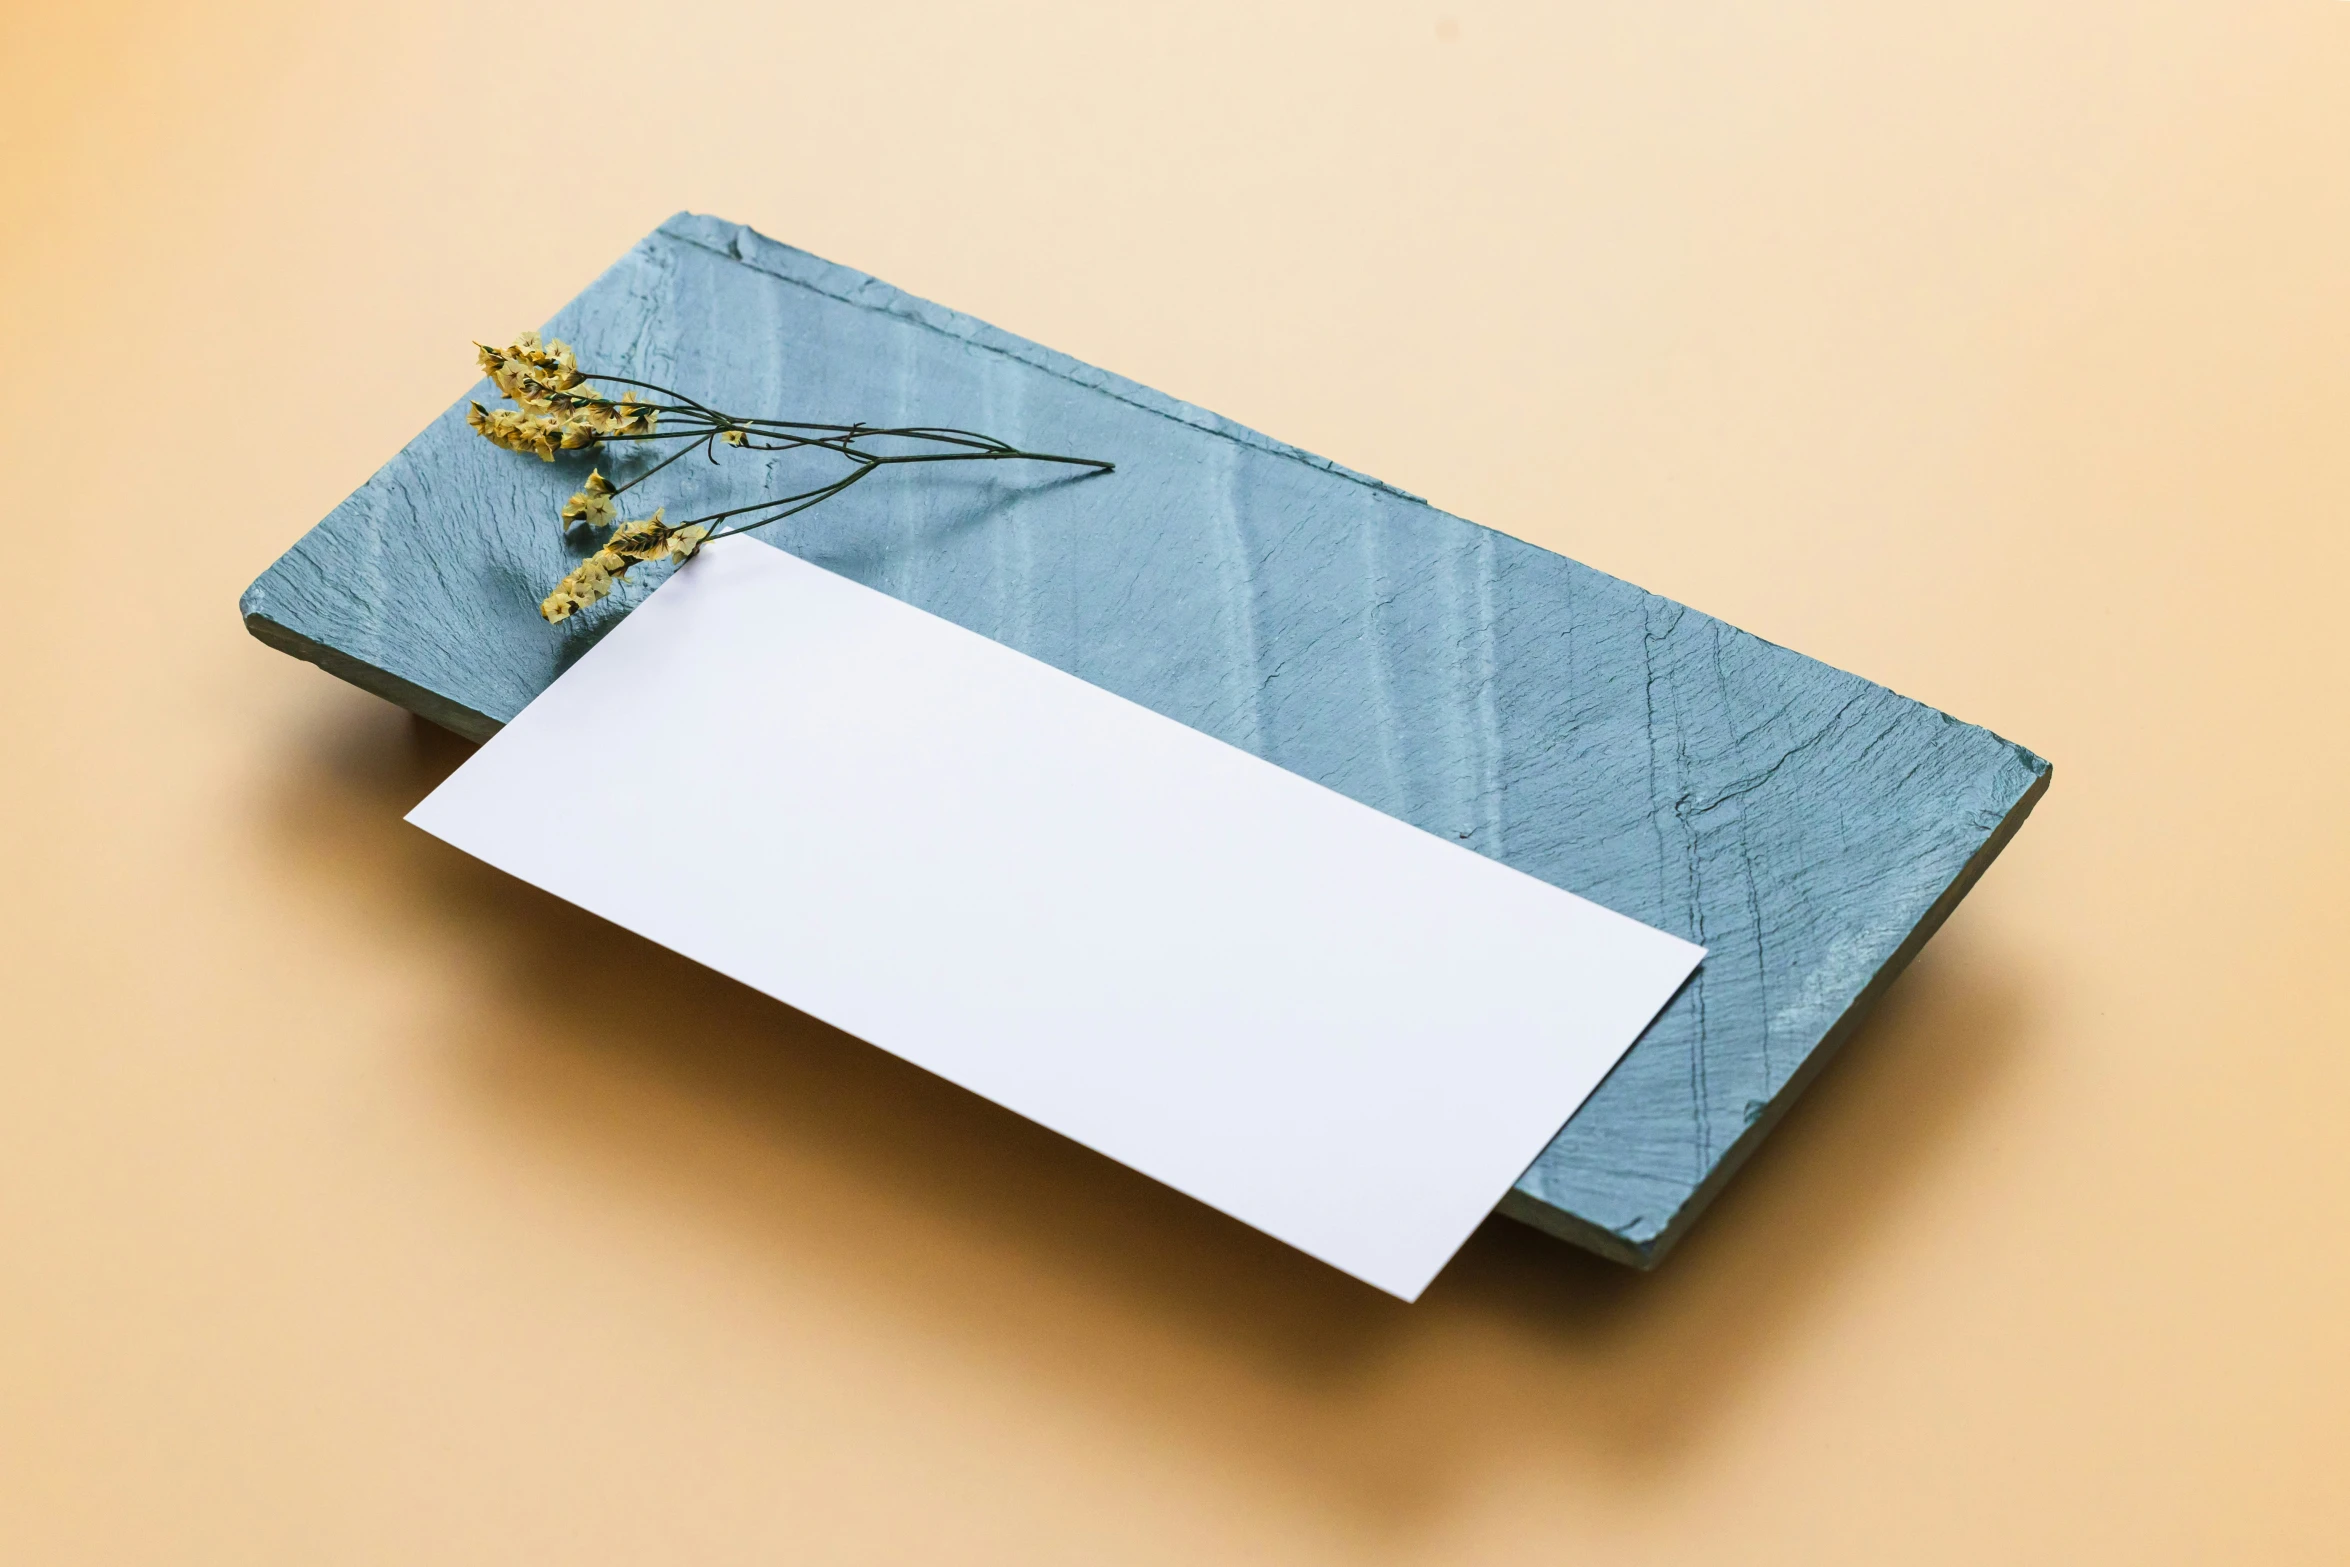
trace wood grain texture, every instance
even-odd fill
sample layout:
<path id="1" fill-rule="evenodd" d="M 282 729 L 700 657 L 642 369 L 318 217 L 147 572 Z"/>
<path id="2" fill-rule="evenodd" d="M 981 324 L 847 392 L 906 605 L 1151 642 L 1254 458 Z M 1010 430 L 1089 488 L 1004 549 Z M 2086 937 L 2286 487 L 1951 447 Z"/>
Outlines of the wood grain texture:
<path id="1" fill-rule="evenodd" d="M 1517 1185 L 1502 1211 L 1628 1263 L 1653 1265 L 1688 1225 L 2014 832 L 2048 783 L 2048 763 L 1998 736 L 1195 408 L 717 219 L 680 214 L 642 242 L 549 324 L 594 367 L 664 383 L 746 413 L 972 427 L 1033 448 L 1113 458 L 1116 475 L 1076 479 L 1012 464 L 885 474 L 761 538 L 982 633 L 1383 810 L 1711 949 L 1702 969 Z M 462 398 L 251 585 L 241 607 L 254 635 L 470 737 L 492 734 L 651 588 L 656 572 L 559 630 L 539 621 L 534 604 L 577 557 L 553 519 L 589 463 L 542 463 L 492 448 L 465 428 Z M 735 455 L 721 466 L 683 461 L 646 488 L 677 518 L 791 485 L 802 460 Z M 628 732 L 619 720 L 598 776 L 626 776 Z"/>

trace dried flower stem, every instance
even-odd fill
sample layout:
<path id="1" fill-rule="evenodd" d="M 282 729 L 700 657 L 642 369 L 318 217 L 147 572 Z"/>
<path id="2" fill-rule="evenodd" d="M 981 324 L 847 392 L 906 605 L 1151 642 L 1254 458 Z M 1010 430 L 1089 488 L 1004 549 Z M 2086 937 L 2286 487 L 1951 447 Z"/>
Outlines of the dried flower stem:
<path id="1" fill-rule="evenodd" d="M 950 427 L 887 427 L 749 417 L 723 413 L 661 384 L 580 370 L 569 346 L 525 332 L 503 351 L 478 344 L 483 370 L 522 410 L 487 410 L 475 403 L 467 422 L 497 445 L 552 461 L 556 452 L 619 443 L 677 441 L 685 443 L 641 475 L 614 486 L 598 472 L 561 509 L 562 526 L 613 526 L 618 530 L 606 545 L 562 582 L 540 607 L 545 618 L 556 622 L 603 597 L 631 564 L 648 559 L 683 559 L 708 540 L 746 533 L 820 504 L 887 467 L 939 462 L 1026 461 L 1081 467 L 1097 474 L 1115 471 L 1110 461 L 1019 449 L 993 437 Z M 716 464 L 720 445 L 757 452 L 826 452 L 852 465 L 841 478 L 814 488 L 705 514 L 674 526 L 662 523 L 660 511 L 642 522 L 622 522 L 613 501 L 698 449 Z M 591 379 L 652 393 L 663 401 L 640 401 L 633 389 L 616 402 L 585 384 Z"/>

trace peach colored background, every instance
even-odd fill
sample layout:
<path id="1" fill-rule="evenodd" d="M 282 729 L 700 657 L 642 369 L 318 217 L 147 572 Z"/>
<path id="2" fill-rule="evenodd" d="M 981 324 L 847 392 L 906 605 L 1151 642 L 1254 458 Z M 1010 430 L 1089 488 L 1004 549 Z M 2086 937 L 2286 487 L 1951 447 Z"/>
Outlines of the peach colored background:
<path id="1" fill-rule="evenodd" d="M 2350 1531 L 2350 1029 L 2344 999 L 2345 528 L 2350 528 L 2350 5 L 2339 0 L 1266 6 L 8 6 L 0 23 L 0 330 L 11 410 L 0 430 L 10 556 L 0 917 L 0 1557 L 31 1563 L 2338 1562 Z M 242 634 L 233 601 L 252 576 L 469 382 L 467 340 L 537 321 L 676 207 L 716 211 L 1233 416 L 2010 734 L 2058 762 L 2053 795 L 1879 1015 L 1661 1274 L 1639 1278 L 1494 1223 L 1409 1309 L 442 849 L 398 820 L 462 748 Z"/>

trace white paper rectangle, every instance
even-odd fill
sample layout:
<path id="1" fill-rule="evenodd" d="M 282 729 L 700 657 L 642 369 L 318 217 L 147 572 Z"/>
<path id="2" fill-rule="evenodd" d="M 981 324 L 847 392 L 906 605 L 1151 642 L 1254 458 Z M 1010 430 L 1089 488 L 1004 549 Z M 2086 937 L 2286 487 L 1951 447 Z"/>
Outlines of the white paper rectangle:
<path id="1" fill-rule="evenodd" d="M 1692 971 L 1703 950 L 1557 889 L 902 602 L 749 539 L 717 543 L 678 573 L 413 811 L 408 819 L 471 854 L 973 1090 L 1408 1300 L 1419 1293 Z"/>

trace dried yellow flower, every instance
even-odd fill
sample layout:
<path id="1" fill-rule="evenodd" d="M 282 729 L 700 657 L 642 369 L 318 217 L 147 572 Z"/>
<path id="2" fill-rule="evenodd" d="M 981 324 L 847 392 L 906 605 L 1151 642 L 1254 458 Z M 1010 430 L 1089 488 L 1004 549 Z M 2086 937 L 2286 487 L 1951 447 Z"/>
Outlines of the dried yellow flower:
<path id="1" fill-rule="evenodd" d="M 638 435 L 653 433 L 659 412 L 639 403 L 632 392 L 616 403 L 600 399 L 582 402 L 576 416 L 603 435 Z"/>
<path id="2" fill-rule="evenodd" d="M 631 562 L 660 559 L 665 555 L 668 541 L 673 531 L 663 524 L 663 508 L 657 510 L 650 518 L 623 524 L 607 543 L 605 549 Z"/>
<path id="3" fill-rule="evenodd" d="M 552 461 L 557 450 L 579 449 L 592 445 L 600 438 L 597 431 L 581 421 L 548 414 L 531 414 L 509 409 L 487 410 L 477 403 L 471 404 L 466 423 L 499 447 Z"/>
<path id="4" fill-rule="evenodd" d="M 552 461 L 556 451 L 588 448 L 606 437 L 652 435 L 659 411 L 639 403 L 632 391 L 615 404 L 586 383 L 570 346 L 559 341 L 542 342 L 537 332 L 524 332 L 504 349 L 476 343 L 481 368 L 502 393 L 521 405 L 521 410 L 488 410 L 474 403 L 467 423 L 497 446 Z M 592 491 L 583 491 L 566 504 L 562 514 L 566 527 L 581 521 L 603 526 L 612 520 L 609 507 L 594 507 Z"/>
<path id="5" fill-rule="evenodd" d="M 564 532 L 577 525 L 595 527 L 609 526 L 617 519 L 611 498 L 615 493 L 614 487 L 597 470 L 592 472 L 580 491 L 574 493 L 562 506 L 560 516 Z"/>
<path id="6" fill-rule="evenodd" d="M 550 416 L 534 416 L 507 409 L 488 410 L 478 403 L 472 403 L 467 418 L 468 425 L 493 443 L 508 450 L 541 456 L 543 460 L 551 461 L 555 450 L 559 448 L 560 421 Z"/>
<path id="7" fill-rule="evenodd" d="M 599 436 L 651 434 L 658 412 L 639 404 L 632 391 L 615 403 L 588 384 L 578 367 L 573 349 L 562 341 L 542 342 L 536 332 L 524 332 L 503 349 L 476 343 L 481 368 L 498 390 L 532 414 L 555 416 L 570 439 L 559 440 L 560 445 L 576 448 Z"/>
<path id="8" fill-rule="evenodd" d="M 557 395 L 580 385 L 583 379 L 570 346 L 560 341 L 543 343 L 535 330 L 520 333 L 508 347 L 499 350 L 477 343 L 481 368 L 501 393 L 533 412 L 564 412 L 553 405 Z"/>
<path id="9" fill-rule="evenodd" d="M 633 391 L 625 396 L 615 410 L 618 428 L 609 432 L 615 434 L 649 434 L 653 432 L 659 417 L 659 410 L 639 403 Z"/>
<path id="10" fill-rule="evenodd" d="M 714 445 L 778 452 L 802 446 L 823 448 L 856 468 L 831 485 L 711 514 L 713 519 L 762 513 L 714 535 L 726 538 L 813 505 L 890 463 L 1011 459 L 1072 465 L 1098 473 L 1114 471 L 1109 461 L 1022 451 L 991 438 L 922 428 L 807 426 L 719 412 L 666 387 L 613 374 L 604 378 L 630 388 L 615 400 L 591 385 L 571 346 L 524 331 L 503 348 L 476 344 L 482 371 L 518 407 L 493 411 L 475 402 L 466 417 L 470 427 L 499 447 L 552 462 L 560 451 L 593 448 L 601 442 L 644 439 L 685 442 L 643 472 L 646 479 L 695 450 L 715 459 Z M 562 621 L 608 596 L 634 564 L 666 560 L 674 566 L 690 559 L 714 536 L 707 525 L 670 528 L 659 509 L 649 518 L 622 522 L 615 502 L 625 486 L 614 486 L 598 470 L 558 508 L 563 532 L 582 525 L 611 530 L 603 547 L 565 576 L 540 604 L 547 621 Z M 951 449 L 908 453 L 869 450 L 859 443 L 869 439 L 926 443 Z M 795 428 L 831 431 L 820 438 L 786 435 Z M 637 387 L 666 401 L 660 405 L 640 401 Z M 656 429 L 664 410 L 673 416 L 667 431 Z"/>
<path id="11" fill-rule="evenodd" d="M 607 548 L 591 556 L 560 581 L 556 587 L 540 604 L 541 615 L 551 623 L 560 622 L 579 610 L 589 607 L 609 594 L 616 581 L 626 570 L 629 563 Z"/>
<path id="12" fill-rule="evenodd" d="M 663 523 L 663 509 L 659 509 L 649 518 L 621 523 L 607 543 L 564 578 L 539 606 L 543 617 L 553 624 L 605 598 L 633 564 L 666 559 L 681 562 L 692 555 L 709 535 L 708 527 L 698 524 L 675 530 Z"/>

